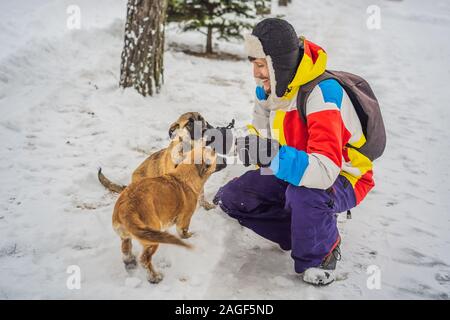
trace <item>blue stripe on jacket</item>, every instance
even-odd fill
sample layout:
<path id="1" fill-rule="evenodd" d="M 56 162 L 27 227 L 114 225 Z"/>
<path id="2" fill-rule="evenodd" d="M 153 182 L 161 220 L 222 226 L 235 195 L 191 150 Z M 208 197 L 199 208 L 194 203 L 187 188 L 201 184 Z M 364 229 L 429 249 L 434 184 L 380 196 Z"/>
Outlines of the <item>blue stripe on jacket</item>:
<path id="1" fill-rule="evenodd" d="M 337 80 L 333 79 L 329 79 L 322 81 L 317 85 L 320 87 L 325 102 L 334 103 L 340 110 L 341 108 L 343 97 L 343 89 L 342 87 Z"/>
<path id="2" fill-rule="evenodd" d="M 270 168 L 274 173 L 276 177 L 297 186 L 299 185 L 305 171 L 309 164 L 308 154 L 305 152 L 286 145 L 282 146 L 277 154 L 271 162 Z"/>

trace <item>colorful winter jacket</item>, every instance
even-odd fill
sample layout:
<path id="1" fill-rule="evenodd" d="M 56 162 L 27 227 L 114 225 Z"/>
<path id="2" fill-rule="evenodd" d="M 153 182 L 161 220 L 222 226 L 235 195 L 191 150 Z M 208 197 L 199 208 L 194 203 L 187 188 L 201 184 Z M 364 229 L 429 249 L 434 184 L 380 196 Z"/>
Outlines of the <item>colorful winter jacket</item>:
<path id="1" fill-rule="evenodd" d="M 300 86 L 314 79 L 324 72 L 326 68 L 327 55 L 322 48 L 308 40 L 304 40 L 304 54 L 294 78 L 289 85 L 283 99 L 289 102 L 280 110 L 271 111 L 263 106 L 264 102 L 257 99 L 254 112 L 253 125 L 257 130 L 269 129 L 271 137 L 277 139 L 282 146 L 277 156 L 273 159 L 270 167 L 278 178 L 297 186 L 303 186 L 311 188 L 328 189 L 335 181 L 339 175 L 345 176 L 353 187 L 357 204 L 362 200 L 374 185 L 372 167 L 372 162 L 365 156 L 350 146 L 360 147 L 366 142 L 362 129 L 361 124 L 354 108 L 346 92 L 336 80 L 330 79 L 322 81 L 313 89 L 306 103 L 306 123 L 301 119 L 297 109 L 297 94 Z"/>

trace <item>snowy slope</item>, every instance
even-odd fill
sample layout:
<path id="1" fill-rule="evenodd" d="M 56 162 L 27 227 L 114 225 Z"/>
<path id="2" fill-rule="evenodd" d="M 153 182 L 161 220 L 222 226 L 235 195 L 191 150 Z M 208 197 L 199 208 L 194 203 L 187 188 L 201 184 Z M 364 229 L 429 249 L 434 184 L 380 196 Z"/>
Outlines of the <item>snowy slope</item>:
<path id="1" fill-rule="evenodd" d="M 340 219 L 343 259 L 338 268 L 338 281 L 325 289 L 305 285 L 294 272 L 290 254 L 241 227 L 218 209 L 207 212 L 200 208 L 194 216 L 191 229 L 197 233 L 190 241 L 197 247 L 193 252 L 162 245 L 154 259 L 156 266 L 164 272 L 165 280 L 157 286 L 146 283 L 143 269 L 127 275 L 121 262 L 119 239 L 111 229 L 111 215 L 116 196 L 105 191 L 96 178 L 97 167 L 102 166 L 106 175 L 124 184 L 128 183 L 131 172 L 149 153 L 167 145 L 167 127 L 181 113 L 193 110 L 201 112 L 214 125 L 226 124 L 234 117 L 240 126 L 250 121 L 254 86 L 248 62 L 216 61 L 189 56 L 170 50 L 165 55 L 166 81 L 160 96 L 144 98 L 133 91 L 118 89 L 119 68 L 126 0 L 21 1 L 0 3 L 0 106 L 2 113 L 0 120 L 0 299 L 30 298 L 199 299 L 203 298 L 318 299 L 410 298 L 417 299 L 448 299 L 450 295 L 450 202 L 449 197 L 450 127 L 448 83 L 450 79 L 450 43 L 445 39 L 450 30 L 450 4 L 444 0 L 431 3 L 415 0 L 393 1 L 362 1 L 294 0 L 288 10 L 279 9 L 301 34 L 322 45 L 328 51 L 330 68 L 343 69 L 362 75 L 370 81 L 382 105 L 389 138 L 386 154 L 375 166 L 376 188 L 360 206 L 353 210 L 353 220 Z M 235 165 L 213 176 L 207 184 L 207 197 L 211 198 L 220 185 L 246 170 Z M 167 42 L 203 45 L 203 37 L 194 33 L 178 33 L 172 25 L 167 31 Z M 82 16 L 82 30 L 68 31 L 66 26 L 68 4 L 79 4 Z M 366 8 L 373 4 L 381 6 L 382 30 L 368 30 Z M 81 267 L 81 290 L 66 289 L 67 269 L 71 264 Z M 366 284 L 370 264 L 381 269 L 381 290 L 369 290 Z M 241 43 L 220 43 L 219 47 L 235 53 L 243 53 Z"/>

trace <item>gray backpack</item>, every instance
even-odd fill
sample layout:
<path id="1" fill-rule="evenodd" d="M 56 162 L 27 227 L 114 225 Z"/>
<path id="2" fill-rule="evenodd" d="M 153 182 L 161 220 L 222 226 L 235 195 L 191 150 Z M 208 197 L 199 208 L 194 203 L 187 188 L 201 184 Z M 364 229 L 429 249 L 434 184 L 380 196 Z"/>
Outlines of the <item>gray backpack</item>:
<path id="1" fill-rule="evenodd" d="M 330 79 L 334 79 L 339 82 L 346 92 L 350 99 L 355 109 L 361 123 L 363 132 L 367 141 L 361 148 L 357 148 L 358 151 L 373 161 L 381 156 L 385 150 L 386 142 L 386 134 L 379 104 L 371 88 L 366 80 L 356 75 L 341 71 L 334 71 L 326 70 L 322 75 L 300 87 L 297 100 L 297 108 L 302 119 L 306 122 L 306 103 L 309 96 L 318 83 L 324 80 Z M 356 148 L 347 144 L 347 147 Z"/>

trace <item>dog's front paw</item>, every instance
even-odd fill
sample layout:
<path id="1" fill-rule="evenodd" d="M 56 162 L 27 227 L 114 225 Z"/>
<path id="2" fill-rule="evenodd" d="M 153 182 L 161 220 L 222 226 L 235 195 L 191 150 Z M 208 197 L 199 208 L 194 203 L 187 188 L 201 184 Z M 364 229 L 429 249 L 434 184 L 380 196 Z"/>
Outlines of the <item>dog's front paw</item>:
<path id="1" fill-rule="evenodd" d="M 212 204 L 206 201 L 205 201 L 201 203 L 201 205 L 204 209 L 208 211 L 209 210 L 215 209 L 216 207 L 216 205 L 214 204 Z"/>
<path id="2" fill-rule="evenodd" d="M 148 281 L 153 284 L 156 284 L 162 281 L 163 279 L 163 274 L 159 272 L 148 272 L 147 277 Z"/>

